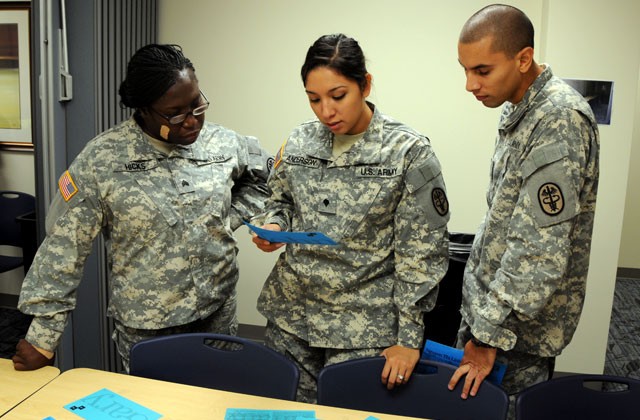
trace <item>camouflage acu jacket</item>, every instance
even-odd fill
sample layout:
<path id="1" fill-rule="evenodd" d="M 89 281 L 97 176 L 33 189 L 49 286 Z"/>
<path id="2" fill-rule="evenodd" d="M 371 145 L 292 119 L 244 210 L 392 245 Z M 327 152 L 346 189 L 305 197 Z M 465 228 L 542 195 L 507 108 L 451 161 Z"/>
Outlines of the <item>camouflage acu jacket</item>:
<path id="1" fill-rule="evenodd" d="M 337 246 L 288 244 L 267 280 L 259 297 L 258 308 L 262 314 L 282 328 L 308 341 L 312 346 L 338 348 L 384 347 L 395 344 L 416 348 L 421 345 L 423 333 L 422 313 L 434 306 L 438 284 L 448 266 L 448 238 L 446 227 L 449 216 L 449 208 L 440 165 L 427 138 L 374 109 L 374 115 L 363 138 L 334 160 L 332 156 L 333 134 L 317 120 L 296 127 L 278 154 L 269 183 L 273 193 L 266 205 L 266 215 L 261 219 L 267 223 L 277 223 L 285 230 L 323 232 L 338 242 Z"/>
<path id="2" fill-rule="evenodd" d="M 599 141 L 598 128 L 589 105 L 582 96 L 553 74 L 548 65 L 517 105 L 508 104 L 503 108 L 491 169 L 491 180 L 487 195 L 488 211 L 475 239 L 464 277 L 462 313 L 475 338 L 505 350 L 516 350 L 545 357 L 556 356 L 570 342 L 578 322 L 584 302 L 599 171 Z"/>
<path id="3" fill-rule="evenodd" d="M 59 341 L 68 314 L 76 305 L 75 291 L 80 281 L 84 262 L 91 249 L 94 238 L 102 231 L 106 246 L 109 275 L 109 315 L 130 328 L 156 329 L 183 324 L 209 315 L 234 293 L 238 275 L 234 231 L 247 218 L 261 211 L 268 192 L 266 184 L 271 158 L 260 148 L 256 138 L 242 136 L 215 124 L 205 123 L 196 142 L 189 146 L 177 146 L 167 155 L 153 148 L 133 118 L 97 136 L 87 144 L 60 179 L 59 189 L 47 218 L 48 233 L 24 282 L 19 301 L 21 311 L 35 316 L 26 338 L 35 345 L 52 351 Z"/>

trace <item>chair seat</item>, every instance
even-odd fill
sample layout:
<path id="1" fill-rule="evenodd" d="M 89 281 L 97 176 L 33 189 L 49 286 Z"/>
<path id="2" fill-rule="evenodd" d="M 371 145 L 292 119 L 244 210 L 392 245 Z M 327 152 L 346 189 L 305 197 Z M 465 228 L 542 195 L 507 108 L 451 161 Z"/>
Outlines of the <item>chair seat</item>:
<path id="1" fill-rule="evenodd" d="M 22 248 L 24 257 L 25 254 L 25 235 L 23 235 L 19 217 L 31 212 L 35 212 L 35 197 L 29 194 L 17 191 L 0 191 L 0 232 L 0 245 L 16 247 Z M 4 272 L 9 271 L 24 265 L 24 258 L 11 255 L 0 255 L 0 272 Z M 34 246 L 36 241 L 35 231 L 28 242 Z M 25 275 L 27 270 L 25 266 Z"/>

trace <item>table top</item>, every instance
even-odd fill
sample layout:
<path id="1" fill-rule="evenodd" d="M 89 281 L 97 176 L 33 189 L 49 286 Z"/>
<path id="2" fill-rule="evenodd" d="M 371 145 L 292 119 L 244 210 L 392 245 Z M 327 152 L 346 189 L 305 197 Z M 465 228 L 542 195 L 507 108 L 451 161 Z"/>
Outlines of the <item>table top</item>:
<path id="1" fill-rule="evenodd" d="M 380 420 L 392 420 L 407 419 L 407 417 L 389 415 L 281 400 L 173 383 L 85 368 L 76 368 L 64 372 L 50 382 L 7 414 L 3 419 L 44 419 L 50 416 L 56 420 L 70 419 L 77 420 L 81 418 L 63 407 L 106 388 L 106 389 L 118 395 L 162 415 L 161 419 L 224 419 L 227 408 L 273 410 L 314 410 L 316 418 L 326 420 L 364 420 L 371 416 Z"/>
<path id="2" fill-rule="evenodd" d="M 14 370 L 12 361 L 7 359 L 0 359 L 0 417 L 4 414 L 20 403 L 43 386 L 59 375 L 60 371 L 54 367 L 46 367 L 33 371 L 18 371 Z"/>

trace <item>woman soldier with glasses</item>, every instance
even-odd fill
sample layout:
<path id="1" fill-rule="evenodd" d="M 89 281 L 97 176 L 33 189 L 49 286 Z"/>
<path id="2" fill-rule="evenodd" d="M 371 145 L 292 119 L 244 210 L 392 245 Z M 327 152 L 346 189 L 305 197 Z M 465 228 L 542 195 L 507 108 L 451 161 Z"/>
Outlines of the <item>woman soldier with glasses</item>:
<path id="1" fill-rule="evenodd" d="M 130 347 L 140 340 L 168 334 L 190 332 L 237 333 L 236 286 L 238 278 L 234 231 L 246 219 L 261 211 L 268 192 L 266 181 L 273 160 L 260 146 L 256 138 L 244 136 L 204 120 L 209 102 L 200 89 L 193 65 L 183 54 L 179 46 L 151 44 L 138 50 L 128 64 L 126 77 L 119 90 L 122 105 L 134 109 L 133 117 L 92 139 L 59 179 L 59 188 L 47 218 L 47 235 L 23 284 L 18 309 L 34 317 L 25 339 L 19 342 L 13 359 L 16 370 L 32 370 L 51 363 L 69 314 L 73 309 L 85 259 L 91 251 L 93 239 L 102 231 L 107 250 L 109 277 L 109 315 L 115 322 L 113 337 L 127 372 Z"/>

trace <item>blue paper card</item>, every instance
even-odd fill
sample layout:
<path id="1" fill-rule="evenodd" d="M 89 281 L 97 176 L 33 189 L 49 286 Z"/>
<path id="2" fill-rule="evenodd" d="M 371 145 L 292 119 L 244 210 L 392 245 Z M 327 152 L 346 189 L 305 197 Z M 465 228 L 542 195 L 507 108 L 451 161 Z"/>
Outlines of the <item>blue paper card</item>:
<path id="1" fill-rule="evenodd" d="M 327 245 L 337 245 L 337 242 L 320 232 L 285 232 L 266 230 L 253 225 L 245 221 L 244 224 L 261 238 L 265 239 L 273 243 L 293 243 L 304 244 Z"/>
<path id="2" fill-rule="evenodd" d="M 225 420 L 287 420 L 310 419 L 316 419 L 315 415 L 315 411 L 309 410 L 267 410 L 253 409 L 227 408 L 225 416 Z"/>
<path id="3" fill-rule="evenodd" d="M 427 340 L 423 351 L 422 358 L 425 359 L 449 364 L 457 367 L 459 366 L 463 356 L 463 350 L 454 348 L 429 340 Z M 497 385 L 500 385 L 504 376 L 507 366 L 504 364 L 496 362 L 491 373 L 486 379 Z"/>
<path id="4" fill-rule="evenodd" d="M 162 415 L 123 397 L 105 388 L 64 406 L 64 408 L 81 417 L 88 420 L 106 420 L 113 419 L 134 418 L 140 420 L 154 420 L 159 419 Z"/>

